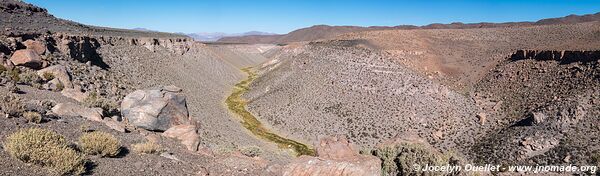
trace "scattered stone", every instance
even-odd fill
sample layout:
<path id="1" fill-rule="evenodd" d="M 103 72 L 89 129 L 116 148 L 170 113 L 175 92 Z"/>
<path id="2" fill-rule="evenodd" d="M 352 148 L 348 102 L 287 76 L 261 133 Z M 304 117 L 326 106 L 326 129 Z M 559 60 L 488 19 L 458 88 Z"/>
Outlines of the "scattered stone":
<path id="1" fill-rule="evenodd" d="M 81 90 L 77 89 L 73 89 L 67 88 L 61 91 L 61 94 L 66 97 L 73 99 L 79 102 L 84 102 L 84 101 L 88 96 L 88 94 L 84 93 Z"/>
<path id="2" fill-rule="evenodd" d="M 116 121 L 111 118 L 104 118 L 102 121 L 105 125 L 114 130 L 117 131 L 124 133 L 127 132 L 127 131 L 124 125 Z"/>
<path id="3" fill-rule="evenodd" d="M 191 121 L 188 115 L 188 113 L 185 95 L 181 91 L 181 89 L 174 86 L 166 86 L 155 89 L 141 90 L 134 91 L 125 97 L 121 104 L 121 108 L 122 116 L 127 119 L 130 124 L 143 129 L 155 131 L 164 131 L 175 125 L 183 125 L 190 124 Z"/>
<path id="4" fill-rule="evenodd" d="M 43 85 L 42 87 L 47 90 L 54 91 L 61 91 L 63 87 L 61 87 L 62 83 L 57 79 L 52 79 L 52 80 Z"/>
<path id="5" fill-rule="evenodd" d="M 80 116 L 92 121 L 96 121 L 101 122 L 102 120 L 102 109 L 98 108 L 87 108 L 76 104 L 70 103 L 60 103 L 58 104 L 52 108 L 52 112 L 60 116 L 69 116 L 71 117 Z"/>
<path id="6" fill-rule="evenodd" d="M 164 152 L 160 154 L 161 157 L 165 157 L 165 158 L 177 161 L 182 161 L 176 157 L 171 153 L 167 152 Z"/>
<path id="7" fill-rule="evenodd" d="M 10 59 L 13 64 L 17 66 L 24 66 L 36 69 L 40 68 L 42 66 L 42 62 L 41 58 L 34 50 L 28 49 L 21 49 L 23 50 L 18 50 L 12 55 Z"/>
<path id="8" fill-rule="evenodd" d="M 487 114 L 482 112 L 483 113 L 478 113 L 477 116 L 479 119 L 479 121 L 481 125 L 485 125 L 485 123 L 487 118 Z"/>

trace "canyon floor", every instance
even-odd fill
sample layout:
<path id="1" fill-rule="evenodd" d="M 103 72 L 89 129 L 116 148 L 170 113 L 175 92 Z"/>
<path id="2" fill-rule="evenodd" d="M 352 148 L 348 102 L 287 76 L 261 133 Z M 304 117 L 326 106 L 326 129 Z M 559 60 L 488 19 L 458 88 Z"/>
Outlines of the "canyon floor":
<path id="1" fill-rule="evenodd" d="M 0 6 L 0 94 L 4 101 L 0 106 L 2 116 L 0 120 L 0 175 L 46 175 L 55 173 L 45 167 L 51 164 L 27 163 L 11 155 L 6 146 L 9 136 L 23 129 L 34 128 L 48 129 L 65 137 L 76 151 L 80 152 L 78 138 L 89 131 L 102 131 L 114 136 L 121 142 L 121 151 L 116 157 L 86 156 L 85 174 L 96 175 L 414 175 L 427 174 L 409 170 L 407 163 L 426 164 L 562 165 L 599 166 L 600 160 L 600 21 L 590 21 L 574 23 L 460 29 L 392 29 L 349 32 L 316 40 L 269 44 L 200 43 L 178 34 L 138 31 L 89 26 L 53 17 L 45 9 L 17 1 L 1 1 Z M 155 130 L 139 125 L 129 115 L 126 100 L 140 90 L 157 91 L 164 98 L 172 92 L 185 97 L 172 109 L 159 107 L 158 117 L 184 109 L 185 117 L 169 121 L 169 130 Z M 135 144 L 151 141 L 162 147 L 161 153 L 141 154 L 133 150 Z M 193 132 L 173 137 L 170 132 L 181 130 L 180 126 L 193 126 Z M 495 172 L 461 173 L 435 173 L 440 175 L 503 174 L 516 174 Z M 42 120 L 36 123 L 24 116 L 31 112 L 40 114 Z M 574 174 L 596 174 L 586 171 L 581 171 Z M 65 106 L 71 109 L 59 111 Z"/>

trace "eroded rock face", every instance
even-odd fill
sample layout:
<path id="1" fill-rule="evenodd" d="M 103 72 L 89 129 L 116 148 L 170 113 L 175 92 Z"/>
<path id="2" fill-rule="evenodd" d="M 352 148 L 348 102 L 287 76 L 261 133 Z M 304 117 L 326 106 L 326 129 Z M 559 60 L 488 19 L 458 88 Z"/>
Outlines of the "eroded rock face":
<path id="1" fill-rule="evenodd" d="M 72 116 L 70 117 L 80 116 L 85 118 L 89 120 L 101 122 L 102 120 L 102 109 L 98 108 L 87 108 L 76 104 L 70 103 L 59 103 L 51 109 L 54 114 L 61 116 Z"/>
<path id="2" fill-rule="evenodd" d="M 24 66 L 32 68 L 39 68 L 42 66 L 42 62 L 41 58 L 34 50 L 28 49 L 21 49 L 23 50 L 18 50 L 12 55 L 10 59 L 14 65 L 19 66 Z"/>
<path id="3" fill-rule="evenodd" d="M 290 176 L 306 176 L 304 175 L 317 176 L 341 175 L 348 176 L 366 176 L 370 175 L 375 176 L 381 175 L 381 162 L 379 158 L 373 156 L 361 155 L 355 150 L 345 137 L 339 136 L 334 137 L 327 137 L 321 138 L 320 143 L 317 148 L 318 157 L 302 156 L 297 158 L 283 168 L 283 175 Z"/>
<path id="4" fill-rule="evenodd" d="M 181 93 L 181 89 L 174 86 L 166 86 L 158 88 L 143 90 L 138 90 L 131 93 L 125 97 L 121 104 L 121 109 L 122 115 L 130 124 L 143 129 L 155 131 L 165 131 L 173 126 L 178 125 L 190 124 L 191 121 L 188 115 L 188 113 L 185 94 Z"/>

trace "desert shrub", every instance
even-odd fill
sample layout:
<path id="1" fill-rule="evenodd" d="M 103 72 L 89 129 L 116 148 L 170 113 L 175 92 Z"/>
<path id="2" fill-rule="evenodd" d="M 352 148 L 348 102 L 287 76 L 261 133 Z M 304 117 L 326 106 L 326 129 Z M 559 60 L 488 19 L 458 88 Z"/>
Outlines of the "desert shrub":
<path id="1" fill-rule="evenodd" d="M 105 115 L 109 116 L 113 115 L 117 112 L 119 107 L 117 103 L 111 100 L 101 97 L 94 92 L 92 92 L 84 99 L 83 104 L 91 108 L 102 108 L 105 113 Z"/>
<path id="2" fill-rule="evenodd" d="M 42 78 L 45 80 L 51 80 L 55 78 L 55 76 L 50 72 L 45 72 L 42 74 Z"/>
<path id="3" fill-rule="evenodd" d="M 256 157 L 261 155 L 262 153 L 261 149 L 255 146 L 250 146 L 252 147 L 246 147 L 241 149 L 240 152 L 244 155 L 250 157 Z"/>
<path id="4" fill-rule="evenodd" d="M 56 91 L 60 91 L 64 90 L 64 84 L 61 82 L 59 82 L 56 86 Z"/>
<path id="5" fill-rule="evenodd" d="M 458 158 L 452 154 L 442 154 L 427 146 L 417 143 L 402 142 L 397 144 L 380 147 L 374 150 L 372 154 L 382 159 L 382 170 L 385 175 L 445 175 L 443 174 L 451 175 L 455 175 L 459 173 L 423 172 L 415 168 L 415 166 L 421 166 L 432 165 L 437 166 L 454 165 L 458 165 Z"/>
<path id="6" fill-rule="evenodd" d="M 162 152 L 163 150 L 159 145 L 153 142 L 148 141 L 146 142 L 134 144 L 132 146 L 133 151 L 140 154 L 158 154 Z"/>
<path id="7" fill-rule="evenodd" d="M 32 85 L 32 86 L 37 84 L 41 85 L 42 79 L 34 72 L 24 72 L 26 73 L 19 74 L 19 82 L 24 83 L 22 84 Z"/>
<path id="8" fill-rule="evenodd" d="M 68 146 L 68 142 L 64 138 L 64 137 L 52 131 L 46 129 L 32 128 L 27 129 L 23 129 L 7 137 L 3 148 L 12 156 L 24 162 L 33 164 L 48 168 L 52 171 L 61 175 L 72 174 L 76 175 L 85 172 L 85 163 L 84 156 L 79 153 Z"/>
<path id="9" fill-rule="evenodd" d="M 20 98 L 10 94 L 8 94 L 1 97 L 0 108 L 1 112 L 8 115 L 12 117 L 16 117 L 20 115 L 24 112 L 25 108 L 25 107 Z"/>
<path id="10" fill-rule="evenodd" d="M 9 70 L 3 73 L 4 74 L 6 74 L 6 77 L 10 78 L 13 82 L 19 82 L 20 80 L 20 70 L 16 68 L 15 69 Z"/>
<path id="11" fill-rule="evenodd" d="M 96 131 L 94 132 L 86 133 L 79 138 L 79 144 L 82 151 L 87 154 L 92 155 L 96 155 L 112 157 L 117 155 L 119 153 L 121 146 L 120 142 L 117 138 L 110 134 L 105 132 Z"/>
<path id="12" fill-rule="evenodd" d="M 1 62 L 0 65 L 0 73 L 2 73 L 8 70 L 6 69 L 8 68 L 4 67 L 4 66 Z"/>
<path id="13" fill-rule="evenodd" d="M 29 121 L 27 122 L 36 123 L 41 123 L 42 121 L 42 115 L 40 113 L 31 111 L 30 111 L 23 113 L 23 117 Z"/>

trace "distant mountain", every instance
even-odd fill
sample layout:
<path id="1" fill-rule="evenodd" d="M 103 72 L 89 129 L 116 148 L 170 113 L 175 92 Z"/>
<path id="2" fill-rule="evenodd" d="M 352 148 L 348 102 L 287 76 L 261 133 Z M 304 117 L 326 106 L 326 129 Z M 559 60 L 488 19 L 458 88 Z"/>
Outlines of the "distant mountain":
<path id="1" fill-rule="evenodd" d="M 197 33 L 185 34 L 193 38 L 198 41 L 216 41 L 224 37 L 230 37 L 249 36 L 256 36 L 273 35 L 277 35 L 277 34 L 265 32 L 255 31 L 249 31 L 251 32 L 239 33 L 232 33 L 212 32 L 201 32 Z"/>
<path id="2" fill-rule="evenodd" d="M 149 32 L 157 32 L 157 31 L 144 28 L 133 28 L 132 30 L 140 31 Z"/>
<path id="3" fill-rule="evenodd" d="M 436 23 L 423 26 L 406 25 L 390 26 L 373 26 L 369 27 L 351 26 L 338 26 L 318 25 L 296 30 L 284 35 L 258 35 L 236 36 L 225 36 L 217 41 L 224 42 L 247 43 L 284 43 L 304 41 L 310 41 L 334 37 L 345 33 L 375 30 L 398 29 L 456 29 L 479 28 L 491 28 L 502 27 L 525 26 L 547 25 L 558 24 L 567 24 L 596 21 L 600 21 L 600 13 L 595 14 L 581 15 L 570 15 L 565 17 L 544 19 L 534 22 L 519 22 L 497 23 L 488 23 L 484 22 L 480 23 L 471 23 L 467 24 L 458 22 L 447 24 Z"/>

